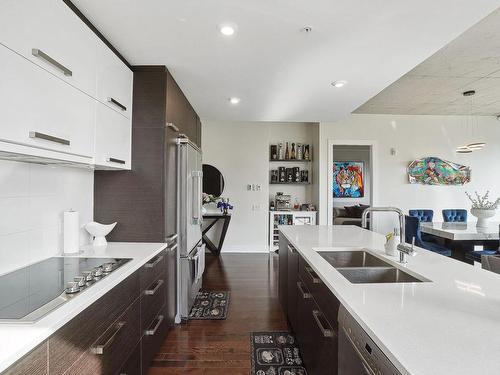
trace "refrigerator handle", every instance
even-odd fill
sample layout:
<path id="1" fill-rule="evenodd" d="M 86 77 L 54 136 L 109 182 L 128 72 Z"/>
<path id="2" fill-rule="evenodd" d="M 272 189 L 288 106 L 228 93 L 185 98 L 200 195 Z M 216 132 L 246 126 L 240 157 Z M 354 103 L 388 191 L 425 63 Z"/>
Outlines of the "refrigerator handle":
<path id="1" fill-rule="evenodd" d="M 193 171 L 192 173 L 193 183 L 193 187 L 192 192 L 193 190 L 192 205 L 192 223 L 195 225 L 202 225 L 202 208 L 201 210 L 202 202 L 202 171 Z"/>

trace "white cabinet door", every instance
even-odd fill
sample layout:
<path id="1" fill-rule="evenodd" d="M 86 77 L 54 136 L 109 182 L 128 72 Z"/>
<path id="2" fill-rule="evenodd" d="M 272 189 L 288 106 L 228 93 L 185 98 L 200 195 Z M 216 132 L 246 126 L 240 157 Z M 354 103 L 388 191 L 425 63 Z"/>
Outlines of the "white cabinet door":
<path id="1" fill-rule="evenodd" d="M 104 169 L 131 169 L 131 121 L 114 110 L 109 108 L 104 103 L 97 102 L 96 119 L 95 163 L 98 170 L 100 166 Z"/>
<path id="2" fill-rule="evenodd" d="M 103 42 L 99 49 L 99 54 L 97 76 L 97 99 L 111 108 L 119 112 L 130 119 L 132 110 L 132 95 L 133 73 Z"/>
<path id="3" fill-rule="evenodd" d="M 33 146 L 33 155 L 37 155 L 37 148 L 93 157 L 94 142 L 95 100 L 61 80 L 24 58 L 0 45 L 0 103 L 2 122 L 0 129 L 0 140 L 29 146 Z"/>
<path id="4" fill-rule="evenodd" d="M 74 86 L 94 97 L 96 96 L 97 49 L 100 41 L 96 35 L 60 0 L 0 0 L 0 43 L 25 57 Z"/>

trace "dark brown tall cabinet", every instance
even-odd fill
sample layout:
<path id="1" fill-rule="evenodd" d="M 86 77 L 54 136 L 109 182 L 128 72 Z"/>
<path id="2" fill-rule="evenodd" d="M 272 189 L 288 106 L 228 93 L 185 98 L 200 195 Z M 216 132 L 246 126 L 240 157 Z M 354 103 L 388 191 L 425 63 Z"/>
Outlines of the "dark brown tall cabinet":
<path id="1" fill-rule="evenodd" d="M 132 171 L 94 171 L 94 220 L 103 223 L 119 222 L 108 237 L 109 241 L 138 242 L 167 242 L 173 245 L 177 233 L 176 204 L 177 197 L 176 140 L 183 133 L 198 145 L 201 145 L 201 123 L 198 116 L 165 66 L 138 66 L 133 68 L 134 74 L 132 132 Z M 166 304 L 166 322 L 171 327 L 174 322 L 176 303 L 176 249 L 166 252 L 165 259 L 166 278 L 165 282 Z"/>

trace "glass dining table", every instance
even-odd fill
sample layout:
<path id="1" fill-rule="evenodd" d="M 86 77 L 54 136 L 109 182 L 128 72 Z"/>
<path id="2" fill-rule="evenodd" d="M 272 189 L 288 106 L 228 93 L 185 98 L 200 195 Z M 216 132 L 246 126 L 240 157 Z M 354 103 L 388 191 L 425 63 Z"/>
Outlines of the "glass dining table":
<path id="1" fill-rule="evenodd" d="M 463 223 L 455 222 L 421 222 L 421 232 L 438 237 L 444 240 L 446 246 L 452 250 L 452 257 L 468 263 L 472 263 L 472 261 L 466 257 L 467 252 L 474 251 L 475 246 L 483 246 L 484 249 L 492 249 L 497 250 L 499 247 L 499 242 L 500 222 L 491 222 L 485 227 L 478 227 L 475 222 L 467 222 Z"/>

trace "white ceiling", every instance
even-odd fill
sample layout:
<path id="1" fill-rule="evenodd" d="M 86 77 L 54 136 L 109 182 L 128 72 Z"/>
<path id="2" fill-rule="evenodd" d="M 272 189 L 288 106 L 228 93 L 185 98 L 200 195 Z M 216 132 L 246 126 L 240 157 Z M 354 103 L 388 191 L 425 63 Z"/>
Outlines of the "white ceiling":
<path id="1" fill-rule="evenodd" d="M 475 115 L 500 115 L 500 9 L 494 12 L 447 45 L 357 109 L 355 113 L 415 114 L 434 115 L 466 115 L 471 113 Z M 476 93 L 473 97 L 463 97 L 462 92 L 475 89 Z"/>
<path id="2" fill-rule="evenodd" d="M 498 7 L 500 0 L 252 0 L 74 0 L 75 4 L 132 64 L 163 64 L 168 67 L 203 120 L 270 121 L 335 121 L 347 115 Z M 238 33 L 232 38 L 223 37 L 216 29 L 221 22 L 232 22 L 238 25 Z M 334 89 L 329 83 L 335 80 L 348 80 L 348 85 L 341 89 Z M 241 97 L 241 103 L 235 106 L 229 104 L 227 99 L 232 96 Z M 311 26 L 314 30 L 309 34 L 300 31 L 303 26 Z"/>

